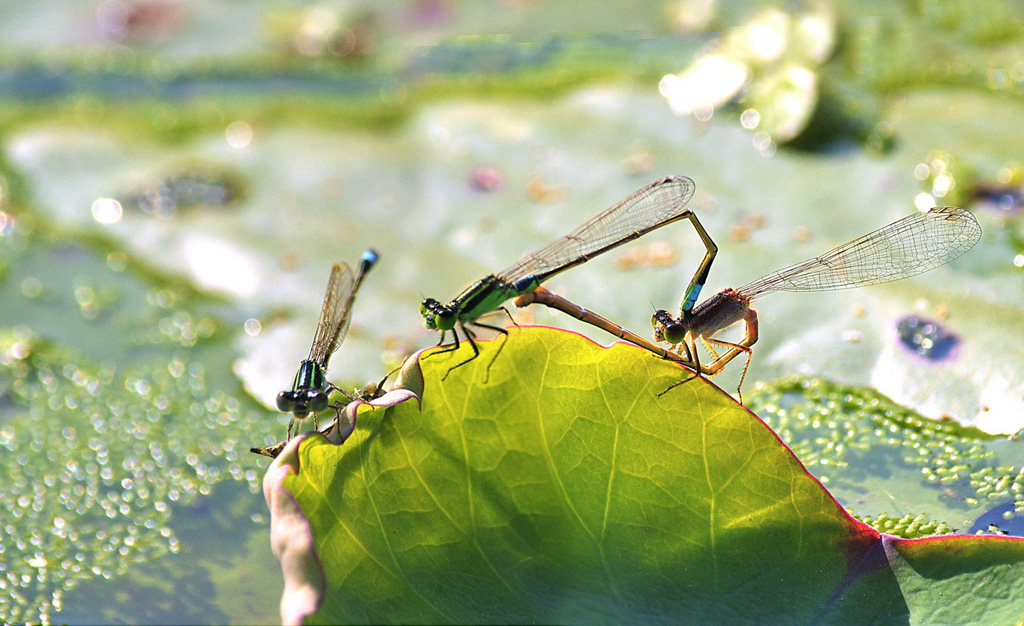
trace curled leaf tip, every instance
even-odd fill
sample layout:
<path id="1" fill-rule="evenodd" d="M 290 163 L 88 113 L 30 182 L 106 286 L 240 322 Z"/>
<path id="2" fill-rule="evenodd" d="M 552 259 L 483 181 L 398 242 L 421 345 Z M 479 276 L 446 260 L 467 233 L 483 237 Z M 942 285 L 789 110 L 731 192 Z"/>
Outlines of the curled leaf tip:
<path id="1" fill-rule="evenodd" d="M 290 475 L 298 472 L 298 446 L 303 436 L 292 439 L 270 465 L 263 481 L 264 495 L 271 514 L 270 534 L 272 551 L 281 565 L 285 584 L 280 607 L 282 624 L 301 624 L 304 618 L 317 611 L 321 604 L 325 587 L 325 576 L 320 562 L 316 554 L 311 528 L 307 519 L 293 496 L 282 487 L 284 479 Z"/>
<path id="2" fill-rule="evenodd" d="M 395 388 L 379 397 L 369 400 L 357 399 L 351 402 L 342 409 L 335 424 L 323 432 L 326 439 L 333 444 L 342 444 L 354 431 L 360 407 L 365 406 L 376 408 L 384 408 L 394 406 L 403 402 L 415 399 L 420 404 L 420 398 L 412 390 Z"/>
<path id="3" fill-rule="evenodd" d="M 403 389 L 410 391 L 417 397 L 417 400 L 423 396 L 424 380 L 420 364 L 420 358 L 424 350 L 420 350 L 410 356 L 405 360 L 397 377 L 392 392 Z"/>

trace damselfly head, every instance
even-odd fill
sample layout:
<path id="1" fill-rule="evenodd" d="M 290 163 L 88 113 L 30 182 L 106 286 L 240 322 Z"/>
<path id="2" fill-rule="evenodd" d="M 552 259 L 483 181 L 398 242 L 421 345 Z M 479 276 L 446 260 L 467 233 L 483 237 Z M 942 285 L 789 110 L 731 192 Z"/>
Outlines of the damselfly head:
<path id="1" fill-rule="evenodd" d="M 671 316 L 671 314 L 664 310 L 658 310 L 652 315 L 651 322 L 654 329 L 654 337 L 656 341 L 663 341 L 674 345 L 680 343 L 685 338 L 686 330 L 682 324 Z"/>
<path id="2" fill-rule="evenodd" d="M 285 413 L 290 413 L 299 418 L 303 418 L 312 413 L 318 413 L 327 409 L 329 402 L 328 394 L 322 390 L 312 389 L 302 389 L 298 390 L 283 391 L 278 394 L 276 403 L 279 410 Z"/>
<path id="3" fill-rule="evenodd" d="M 424 319 L 424 324 L 427 329 L 434 330 L 448 331 L 453 329 L 455 325 L 457 316 L 452 308 L 443 305 L 435 299 L 427 298 L 421 303 L 420 312 Z"/>

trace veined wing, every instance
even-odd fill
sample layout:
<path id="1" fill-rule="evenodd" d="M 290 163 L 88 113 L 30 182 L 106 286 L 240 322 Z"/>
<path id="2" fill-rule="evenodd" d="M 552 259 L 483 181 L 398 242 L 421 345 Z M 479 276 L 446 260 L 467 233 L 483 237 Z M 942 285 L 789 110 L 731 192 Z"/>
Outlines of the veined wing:
<path id="1" fill-rule="evenodd" d="M 372 249 L 368 249 L 363 252 L 358 272 L 354 277 L 351 269 L 344 263 L 335 264 L 332 268 L 318 326 L 314 338 L 310 353 L 309 359 L 326 367 L 329 357 L 339 348 L 347 333 L 351 318 L 351 310 L 357 294 L 368 272 L 378 260 L 378 253 Z"/>
<path id="2" fill-rule="evenodd" d="M 344 262 L 333 265 L 321 311 L 320 318 L 314 337 L 309 356 L 309 360 L 325 365 L 331 354 L 335 352 L 343 341 L 348 328 L 356 284 L 352 270 Z"/>
<path id="3" fill-rule="evenodd" d="M 588 221 L 567 235 L 538 251 L 527 255 L 509 268 L 498 274 L 498 278 L 510 284 L 515 284 L 524 278 L 535 277 L 540 281 L 660 227 L 683 218 L 688 212 L 686 207 L 696 187 L 693 181 L 686 177 L 667 177 L 646 186 Z"/>
<path id="4" fill-rule="evenodd" d="M 935 207 L 926 212 L 917 212 L 809 260 L 769 274 L 739 289 L 740 293 L 752 299 L 776 291 L 820 291 L 845 289 L 888 282 L 910 277 L 938 267 L 959 257 L 975 245 L 981 237 L 981 227 L 971 212 L 957 207 Z"/>

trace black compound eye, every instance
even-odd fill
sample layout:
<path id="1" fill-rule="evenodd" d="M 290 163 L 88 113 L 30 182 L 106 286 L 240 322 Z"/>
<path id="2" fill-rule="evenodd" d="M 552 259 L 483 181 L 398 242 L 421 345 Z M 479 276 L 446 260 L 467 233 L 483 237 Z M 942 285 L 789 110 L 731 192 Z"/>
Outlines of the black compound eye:
<path id="1" fill-rule="evenodd" d="M 434 301 L 430 299 L 422 301 L 420 308 L 420 313 L 424 320 L 424 324 L 427 329 L 434 330 L 437 328 L 435 317 L 433 311 L 433 306 Z"/>
<path id="2" fill-rule="evenodd" d="M 294 410 L 298 400 L 295 396 L 295 393 L 291 391 L 282 391 L 277 396 L 276 403 L 277 407 L 281 412 L 290 413 Z"/>
<path id="3" fill-rule="evenodd" d="M 437 313 L 435 322 L 436 326 L 442 330 L 450 330 L 454 328 L 456 319 L 454 311 L 447 309 L 443 309 Z"/>
<path id="4" fill-rule="evenodd" d="M 314 412 L 318 413 L 325 410 L 328 407 L 329 401 L 328 395 L 322 391 L 316 391 L 310 390 L 307 397 L 307 402 L 308 410 Z"/>

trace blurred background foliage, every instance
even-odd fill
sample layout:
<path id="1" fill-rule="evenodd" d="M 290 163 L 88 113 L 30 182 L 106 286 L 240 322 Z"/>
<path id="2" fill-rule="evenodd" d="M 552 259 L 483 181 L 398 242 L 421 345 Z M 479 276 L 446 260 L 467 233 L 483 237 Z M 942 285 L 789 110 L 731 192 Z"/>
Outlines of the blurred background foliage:
<path id="1" fill-rule="evenodd" d="M 889 531 L 908 535 L 979 530 L 1020 533 L 1021 454 L 1014 434 L 1024 426 L 1022 162 L 1018 130 L 1024 117 L 1024 7 L 1009 0 L 830 3 L 705 0 L 565 3 L 542 0 L 198 3 L 181 0 L 106 0 L 99 2 L 0 3 L 0 413 L 5 518 L 0 526 L 0 615 L 6 621 L 162 623 L 275 622 L 281 579 L 268 547 L 265 506 L 256 492 L 264 463 L 246 451 L 282 438 L 286 421 L 271 405 L 308 349 L 330 265 L 375 246 L 383 259 L 360 294 L 349 339 L 331 364 L 331 380 L 353 386 L 377 379 L 405 355 L 436 341 L 417 315 L 422 296 L 449 299 L 478 277 L 501 269 L 660 175 L 687 174 L 699 185 L 692 205 L 721 248 L 707 289 L 738 286 L 935 203 L 971 207 L 986 231 L 981 245 L 951 265 L 903 283 L 829 294 L 780 294 L 757 304 L 762 326 L 744 397 L 848 507 Z M 678 224 L 551 281 L 547 287 L 642 333 L 654 308 L 673 308 L 702 253 L 696 235 Z M 608 338 L 547 311 L 526 309 L 514 317 Z M 742 368 L 734 366 L 715 381 L 732 391 Z"/>

